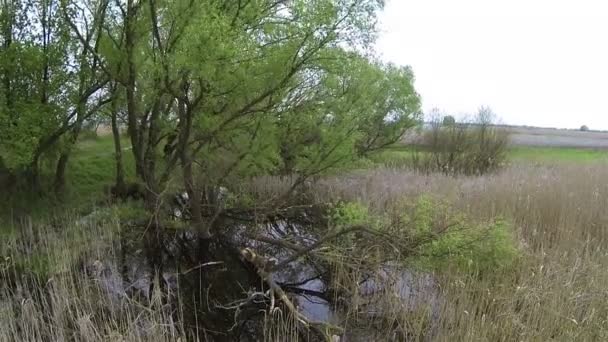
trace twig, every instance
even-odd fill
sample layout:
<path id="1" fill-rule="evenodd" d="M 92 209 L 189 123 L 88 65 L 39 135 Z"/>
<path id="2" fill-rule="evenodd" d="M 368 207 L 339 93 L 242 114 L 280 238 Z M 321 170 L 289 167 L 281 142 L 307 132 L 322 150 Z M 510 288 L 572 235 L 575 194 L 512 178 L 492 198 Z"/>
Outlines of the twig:
<path id="1" fill-rule="evenodd" d="M 198 265 L 189 269 L 179 274 L 183 275 L 187 274 L 195 270 L 206 267 L 211 266 L 223 264 L 225 263 L 221 261 L 216 261 L 214 262 L 209 262 Z"/>

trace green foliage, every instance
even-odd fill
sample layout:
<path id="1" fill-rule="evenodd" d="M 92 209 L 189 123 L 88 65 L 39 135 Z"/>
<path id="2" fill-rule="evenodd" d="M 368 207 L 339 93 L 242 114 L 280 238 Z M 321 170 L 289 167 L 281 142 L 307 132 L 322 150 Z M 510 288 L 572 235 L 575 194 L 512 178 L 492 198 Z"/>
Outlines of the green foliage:
<path id="1" fill-rule="evenodd" d="M 438 268 L 454 267 L 462 271 L 477 274 L 489 274 L 511 266 L 518 255 L 509 226 L 505 221 L 498 221 L 470 227 L 460 227 L 446 234 L 436 241 L 422 247 L 422 256 L 419 261 L 431 267 Z"/>
<path id="2" fill-rule="evenodd" d="M 511 227 L 505 220 L 497 219 L 490 222 L 475 222 L 463 215 L 453 211 L 448 204 L 435 200 L 428 196 L 421 196 L 410 210 L 409 218 L 412 225 L 412 240 L 422 242 L 417 247 L 417 254 L 413 261 L 414 265 L 424 268 L 457 270 L 464 273 L 487 275 L 502 269 L 510 267 L 518 257 L 519 253 Z"/>
<path id="3" fill-rule="evenodd" d="M 297 105 L 289 109 L 279 120 L 282 166 L 284 172 L 296 172 L 306 174 L 314 174 L 338 167 L 343 167 L 353 162 L 357 154 L 362 155 L 386 147 L 401 137 L 405 131 L 417 123 L 419 116 L 419 98 L 413 87 L 413 76 L 411 70 L 368 60 L 360 56 L 335 49 L 325 52 L 337 61 L 324 64 L 317 83 L 310 86 L 304 94 L 298 94 Z"/>
<path id="4" fill-rule="evenodd" d="M 253 177 L 278 173 L 293 174 L 301 180 L 350 166 L 361 156 L 388 146 L 420 121 L 420 98 L 414 88 L 414 74 L 410 67 L 381 63 L 371 51 L 377 32 L 377 15 L 384 5 L 382 0 L 299 0 L 275 3 L 264 1 L 233 2 L 201 1 L 110 2 L 93 0 L 86 1 L 86 6 L 75 0 L 49 0 L 46 5 L 28 0 L 14 9 L 21 14 L 3 17 L 3 40 L 12 42 L 3 51 L 0 73 L 11 85 L 0 84 L 0 159 L 5 169 L 30 171 L 37 176 L 40 161 L 47 158 L 49 169 L 63 170 L 57 160 L 69 160 L 68 173 L 81 193 L 99 193 L 100 183 L 113 173 L 109 146 L 103 157 L 79 154 L 88 136 L 87 123 L 108 122 L 109 114 L 128 129 L 132 149 L 126 162 L 148 189 L 161 194 L 171 179 L 182 178 L 184 187 L 198 189 L 236 186 Z M 33 27 L 49 22 L 50 39 L 41 39 Z M 29 6 L 42 10 L 28 17 Z M 19 74 L 9 71 L 9 66 L 18 65 Z M 66 159 L 73 152 L 80 157 Z"/>
<path id="5" fill-rule="evenodd" d="M 0 158 L 9 170 L 20 171 L 29 167 L 33 160 L 42 140 L 58 128 L 68 113 L 68 99 L 74 85 L 69 73 L 70 42 L 67 33 L 67 28 L 57 14 L 57 5 L 53 0 L 47 4 L 26 1 L 13 2 L 0 14 L 1 18 L 0 23 L 4 48 L 0 52 L 0 71 L 2 78 L 0 85 Z M 43 24 L 49 37 L 45 37 L 39 32 Z"/>
<path id="6" fill-rule="evenodd" d="M 371 213 L 367 207 L 358 202 L 341 202 L 333 207 L 328 214 L 332 226 L 340 228 L 362 225 L 393 237 L 391 243 L 395 245 L 384 252 L 394 254 L 393 248 L 406 248 L 401 251 L 406 257 L 403 262 L 423 269 L 448 270 L 483 276 L 512 266 L 519 256 L 519 251 L 510 226 L 506 220 L 498 219 L 488 222 L 477 222 L 454 210 L 450 204 L 427 195 L 422 195 L 413 201 L 405 199 L 394 204 L 390 211 L 376 214 Z M 349 247 L 355 243 L 351 236 L 341 237 L 341 245 Z M 368 236 L 370 240 L 374 240 L 374 236 Z"/>
<path id="7" fill-rule="evenodd" d="M 431 197 L 422 195 L 424 196 L 419 197 L 414 207 L 412 221 L 415 233 L 415 237 L 418 237 L 420 235 L 429 235 L 433 233 L 433 226 L 435 222 L 436 216 L 436 211 L 444 209 L 442 208 L 438 208 L 439 204 L 434 201 Z"/>
<path id="8" fill-rule="evenodd" d="M 368 224 L 371 217 L 368 208 L 362 204 L 357 202 L 341 202 L 331 209 L 329 214 L 330 220 L 333 225 L 337 227 L 346 227 L 350 226 Z"/>
<path id="9" fill-rule="evenodd" d="M 515 147 L 509 150 L 509 159 L 513 161 L 524 162 L 549 163 L 560 163 L 564 162 L 585 163 L 604 162 L 608 161 L 608 151 L 601 149 L 569 148 L 560 147 Z"/>
<path id="10" fill-rule="evenodd" d="M 450 115 L 447 115 L 443 117 L 442 124 L 445 126 L 451 126 L 456 124 L 456 120 L 455 120 L 454 116 Z"/>

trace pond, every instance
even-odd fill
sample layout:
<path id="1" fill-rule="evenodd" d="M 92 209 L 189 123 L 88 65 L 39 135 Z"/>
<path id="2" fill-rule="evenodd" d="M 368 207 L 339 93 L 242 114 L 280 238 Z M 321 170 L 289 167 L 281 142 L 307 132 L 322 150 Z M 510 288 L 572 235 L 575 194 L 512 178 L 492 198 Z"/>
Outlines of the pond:
<path id="1" fill-rule="evenodd" d="M 288 311 L 278 297 L 272 305 L 268 287 L 255 267 L 242 258 L 240 251 L 248 247 L 278 264 L 290 258 L 293 251 L 252 238 L 248 232 L 255 230 L 257 235 L 270 239 L 286 241 L 302 247 L 311 245 L 317 239 L 306 224 L 278 220 L 273 222 L 251 226 L 234 222 L 222 235 L 210 240 L 199 239 L 196 233 L 185 230 L 173 231 L 148 229 L 132 230 L 121 237 L 120 252 L 114 260 L 90 260 L 85 268 L 112 300 L 119 301 L 128 298 L 146 302 L 152 301 L 155 289 L 161 290 L 163 303 L 185 330 L 186 335 L 208 341 L 258 341 L 268 339 L 269 307 L 274 304 L 285 321 Z M 387 264 L 368 275 L 358 286 L 357 296 L 347 297 L 336 292 L 331 285 L 331 270 L 315 258 L 303 257 L 292 261 L 276 271 L 273 278 L 301 314 L 316 325 L 343 328 L 329 332 L 334 341 L 402 340 L 408 333 L 395 326 L 388 336 L 382 317 L 397 312 L 411 312 L 421 309 L 430 310 L 429 336 L 432 336 L 433 325 L 438 319 L 438 309 L 441 298 L 436 281 L 432 275 L 413 271 L 394 265 Z M 295 329 L 300 340 L 321 341 L 326 339 L 321 328 L 311 332 L 300 328 Z"/>

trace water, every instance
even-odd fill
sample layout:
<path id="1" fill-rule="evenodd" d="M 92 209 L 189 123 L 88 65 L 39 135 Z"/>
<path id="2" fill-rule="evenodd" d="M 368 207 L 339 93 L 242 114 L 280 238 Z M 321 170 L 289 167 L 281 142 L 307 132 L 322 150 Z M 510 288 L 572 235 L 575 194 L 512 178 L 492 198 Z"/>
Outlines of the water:
<path id="1" fill-rule="evenodd" d="M 119 302 L 127 298 L 150 303 L 157 285 L 163 293 L 175 294 L 164 298 L 167 307 L 181 308 L 183 315 L 174 319 L 183 319 L 186 327 L 205 326 L 210 341 L 257 341 L 263 337 L 264 313 L 269 303 L 261 296 L 250 305 L 239 308 L 239 315 L 235 316 L 235 305 L 256 292 L 264 293 L 267 288 L 253 267 L 241 259 L 239 253 L 239 247 L 250 247 L 259 254 L 276 259 L 279 263 L 290 257 L 293 251 L 247 238 L 245 233 L 255 228 L 259 234 L 269 238 L 289 241 L 301 247 L 308 246 L 315 240 L 315 236 L 303 224 L 279 221 L 254 227 L 241 224 L 228 225 L 224 236 L 219 236 L 214 240 L 200 240 L 194 232 L 185 231 L 161 232 L 150 229 L 143 229 L 123 234 L 117 258 L 109 260 L 89 260 L 85 267 L 87 273 L 98 281 L 101 287 L 113 301 Z M 329 273 L 323 266 L 302 258 L 289 264 L 275 274 L 275 279 L 282 287 L 302 314 L 312 321 L 327 323 L 345 328 L 344 335 L 334 337 L 342 342 L 377 340 L 379 334 L 390 340 L 399 340 L 398 335 L 387 337 L 386 331 L 372 329 L 359 323 L 367 319 L 371 322 L 396 310 L 408 312 L 427 307 L 431 310 L 432 321 L 438 321 L 438 309 L 441 299 L 436 281 L 432 275 L 401 268 L 395 265 L 386 265 L 372 274 L 370 279 L 360 284 L 357 299 L 345 298 L 338 304 L 328 290 Z M 353 309 L 357 312 L 358 321 L 352 319 Z M 199 331 L 193 328 L 189 333 L 193 337 Z"/>

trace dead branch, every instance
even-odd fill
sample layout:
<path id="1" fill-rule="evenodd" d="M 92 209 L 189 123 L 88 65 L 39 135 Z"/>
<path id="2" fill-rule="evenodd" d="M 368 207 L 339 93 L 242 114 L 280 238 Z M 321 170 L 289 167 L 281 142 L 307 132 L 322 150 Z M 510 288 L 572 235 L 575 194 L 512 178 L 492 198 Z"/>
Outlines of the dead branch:
<path id="1" fill-rule="evenodd" d="M 258 274 L 266 283 L 269 287 L 269 291 L 272 303 L 271 310 L 274 310 L 274 297 L 275 295 L 282 301 L 285 306 L 294 317 L 300 323 L 306 328 L 313 328 L 324 336 L 328 336 L 328 332 L 340 333 L 344 332 L 342 328 L 323 322 L 311 321 L 301 313 L 298 310 L 289 298 L 280 285 L 278 285 L 274 279 L 274 274 L 272 270 L 274 269 L 274 262 L 269 258 L 259 255 L 249 248 L 245 248 L 240 251 L 242 257 L 256 268 Z"/>
<path id="2" fill-rule="evenodd" d="M 221 261 L 216 261 L 218 262 L 209 262 L 198 265 L 187 270 L 179 274 L 183 275 L 187 274 L 198 269 L 210 266 L 218 265 L 222 265 L 225 263 Z"/>
<path id="3" fill-rule="evenodd" d="M 343 235 L 358 231 L 363 231 L 375 233 L 370 229 L 368 227 L 359 225 L 355 225 L 341 230 L 333 233 L 330 233 L 321 238 L 314 243 L 307 247 L 301 249 L 292 256 L 273 267 L 273 271 L 277 270 L 283 267 L 318 248 L 330 241 L 335 239 Z"/>

